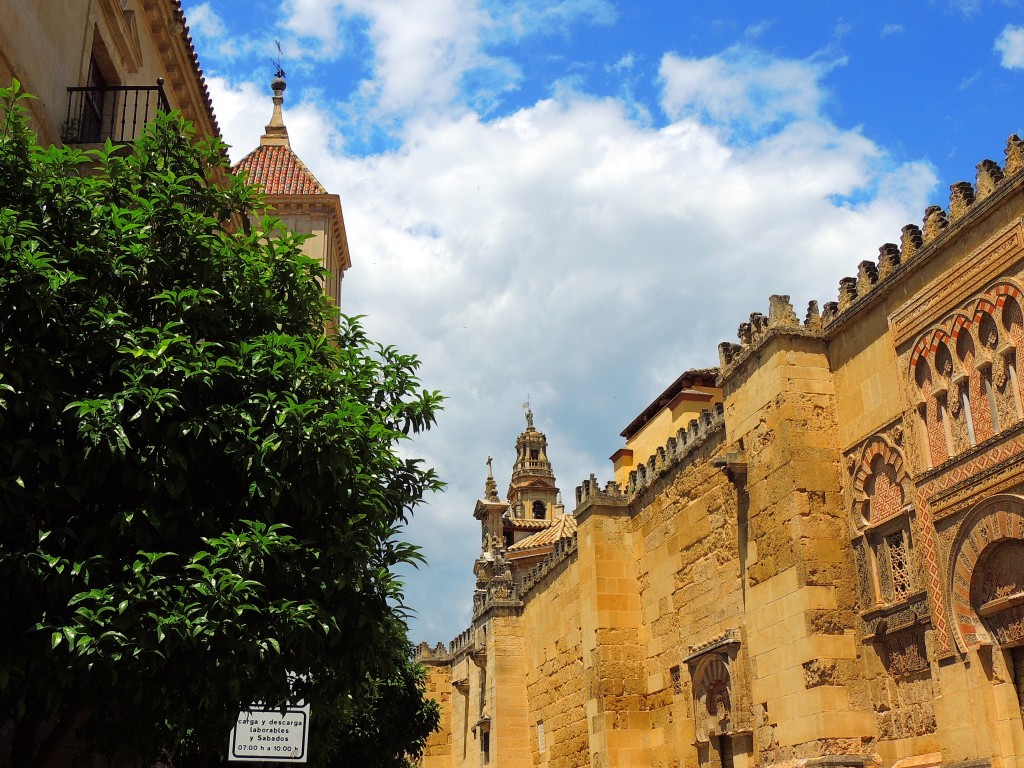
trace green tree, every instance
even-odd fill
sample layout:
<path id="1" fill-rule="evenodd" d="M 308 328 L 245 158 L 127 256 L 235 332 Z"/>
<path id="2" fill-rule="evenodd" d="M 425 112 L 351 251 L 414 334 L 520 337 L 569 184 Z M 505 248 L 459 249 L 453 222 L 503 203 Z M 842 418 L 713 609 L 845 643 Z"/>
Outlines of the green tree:
<path id="1" fill-rule="evenodd" d="M 333 768 L 413 768 L 414 761 L 420 757 L 427 739 L 438 727 L 440 714 L 437 702 L 426 698 L 425 668 L 411 661 L 410 648 L 401 663 L 388 677 L 371 679 L 369 687 L 359 698 L 344 700 L 336 711 L 325 714 L 342 725 L 328 748 L 327 765 Z M 319 720 L 315 715 L 313 721 L 315 726 Z"/>
<path id="2" fill-rule="evenodd" d="M 175 116 L 160 116 L 132 146 L 91 151 L 36 146 L 16 84 L 0 91 L 0 619 L 0 723 L 13 723 L 13 760 L 18 766 L 45 765 L 72 739 L 86 740 L 91 750 L 145 763 L 161 757 L 199 755 L 201 763 L 223 753 L 239 706 L 258 701 L 280 706 L 288 699 L 288 673 L 304 673 L 296 693 L 324 712 L 334 711 L 408 668 L 395 565 L 419 559 L 416 548 L 397 537 L 422 495 L 441 486 L 432 470 L 398 452 L 399 442 L 433 424 L 441 396 L 419 389 L 416 358 L 370 341 L 356 319 L 341 318 L 335 338 L 322 332 L 333 311 L 319 288 L 320 267 L 300 252 L 301 239 L 266 217 L 253 229 L 248 217 L 264 212 L 257 191 L 225 174 L 226 154 L 218 140 L 191 141 L 191 128 Z M 344 734 L 318 735 L 324 756 Z"/>

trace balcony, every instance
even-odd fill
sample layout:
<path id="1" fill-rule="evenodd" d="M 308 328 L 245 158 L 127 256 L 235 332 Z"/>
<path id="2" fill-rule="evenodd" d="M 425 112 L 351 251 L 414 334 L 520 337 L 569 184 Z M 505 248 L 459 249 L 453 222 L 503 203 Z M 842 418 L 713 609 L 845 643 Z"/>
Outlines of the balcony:
<path id="1" fill-rule="evenodd" d="M 117 86 L 69 87 L 67 116 L 61 128 L 61 138 L 64 144 L 85 144 L 102 143 L 109 139 L 116 144 L 129 142 L 140 136 L 144 126 L 160 112 L 169 112 L 169 104 L 163 88 L 164 79 L 159 77 L 155 86 Z"/>

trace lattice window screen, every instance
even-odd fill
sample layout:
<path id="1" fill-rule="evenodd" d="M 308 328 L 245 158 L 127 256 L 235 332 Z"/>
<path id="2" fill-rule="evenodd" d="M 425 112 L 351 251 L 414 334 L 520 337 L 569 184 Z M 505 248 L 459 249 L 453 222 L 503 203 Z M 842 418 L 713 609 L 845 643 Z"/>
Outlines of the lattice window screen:
<path id="1" fill-rule="evenodd" d="M 888 554 L 889 565 L 891 569 L 891 581 L 894 601 L 904 600 L 910 592 L 912 587 L 911 572 L 906 532 L 900 530 L 885 537 L 886 547 Z"/>

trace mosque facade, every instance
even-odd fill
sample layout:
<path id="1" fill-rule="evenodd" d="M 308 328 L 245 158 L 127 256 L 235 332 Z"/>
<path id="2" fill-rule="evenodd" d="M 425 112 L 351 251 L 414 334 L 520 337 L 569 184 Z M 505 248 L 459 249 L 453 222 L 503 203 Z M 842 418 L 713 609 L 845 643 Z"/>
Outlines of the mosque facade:
<path id="1" fill-rule="evenodd" d="M 771 296 L 767 314 L 755 312 L 738 329 L 739 342 L 719 345 L 719 366 L 684 372 L 623 431 L 624 446 L 612 456 L 612 480 L 601 485 L 593 476 L 577 486 L 571 504 L 562 508 L 545 438 L 530 422 L 519 437 L 509 493 L 501 500 L 492 476 L 472 513 L 482 526 L 471 625 L 450 643 L 418 649 L 443 719 L 422 760 L 423 768 L 762 768 L 807 766 L 837 768 L 1007 768 L 1024 764 L 1024 386 L 1016 369 L 1016 348 L 1024 342 L 1024 142 L 1012 136 L 1002 164 L 983 160 L 973 183 L 954 183 L 947 209 L 934 206 L 840 283 L 838 299 L 798 317 L 786 296 Z"/>

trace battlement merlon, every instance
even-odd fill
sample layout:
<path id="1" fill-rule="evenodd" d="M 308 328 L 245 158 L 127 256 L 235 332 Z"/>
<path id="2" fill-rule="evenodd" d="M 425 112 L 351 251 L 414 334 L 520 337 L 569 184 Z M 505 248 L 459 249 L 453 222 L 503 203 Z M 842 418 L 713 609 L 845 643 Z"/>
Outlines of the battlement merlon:
<path id="1" fill-rule="evenodd" d="M 768 318 L 756 311 L 738 329 L 739 344 L 724 341 L 719 345 L 720 369 L 719 385 L 730 378 L 751 354 L 768 340 L 782 333 L 793 335 L 830 337 L 846 322 L 883 294 L 905 274 L 924 262 L 968 222 L 989 208 L 988 201 L 997 199 L 1011 189 L 1024 186 L 1024 142 L 1015 134 L 1008 138 L 1004 152 L 1005 160 L 1003 168 L 988 158 L 976 165 L 976 180 L 974 185 L 963 180 L 950 185 L 949 211 L 933 205 L 926 208 L 921 227 L 911 224 L 903 226 L 899 245 L 887 242 L 880 247 L 877 261 L 863 260 L 858 266 L 857 276 L 843 277 L 840 281 L 837 301 L 825 303 L 819 316 L 817 302 L 810 302 L 806 319 L 802 325 L 797 322 L 787 296 L 771 295 Z"/>
<path id="2" fill-rule="evenodd" d="M 608 481 L 602 489 L 593 473 L 576 488 L 576 508 L 573 513 L 578 522 L 589 516 L 595 507 L 620 508 L 625 509 L 633 498 L 647 487 L 657 478 L 682 464 L 712 436 L 725 429 L 724 404 L 718 401 L 711 409 L 702 409 L 698 418 L 691 419 L 686 427 L 680 429 L 643 462 L 630 472 L 625 487 L 614 481 Z"/>
<path id="3" fill-rule="evenodd" d="M 740 323 L 737 334 L 741 344 L 722 342 L 719 346 L 720 368 L 719 387 L 758 349 L 769 339 L 781 334 L 822 337 L 823 333 L 823 317 L 819 315 L 817 302 L 810 301 L 805 319 L 802 324 L 794 311 L 788 295 L 772 295 L 769 299 L 769 313 L 767 317 L 759 312 L 751 313 L 748 322 Z M 854 277 L 845 280 L 855 281 Z"/>
<path id="4" fill-rule="evenodd" d="M 413 658 L 415 662 L 428 665 L 440 665 L 447 664 L 451 658 L 448 648 L 441 641 L 432 647 L 424 641 L 414 648 L 414 653 Z"/>

